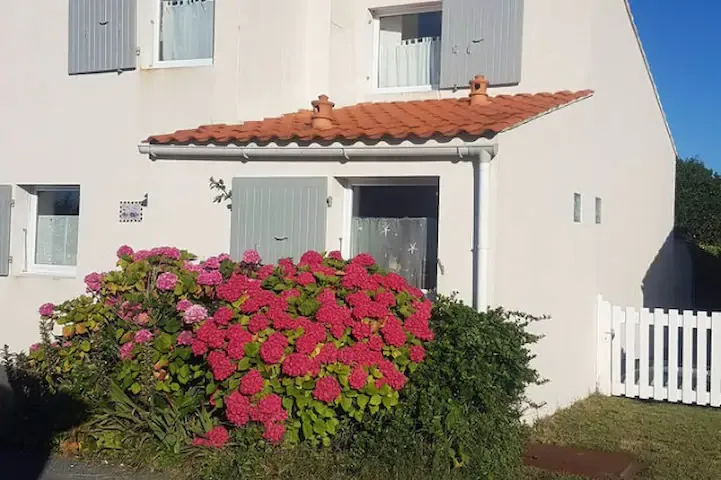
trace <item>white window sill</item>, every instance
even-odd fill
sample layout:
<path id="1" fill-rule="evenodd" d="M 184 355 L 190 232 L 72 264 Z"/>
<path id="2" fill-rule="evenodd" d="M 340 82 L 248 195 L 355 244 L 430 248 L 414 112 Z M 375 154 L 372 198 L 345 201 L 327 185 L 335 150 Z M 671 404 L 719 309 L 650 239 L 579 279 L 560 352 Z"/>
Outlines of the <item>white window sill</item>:
<path id="1" fill-rule="evenodd" d="M 379 94 L 387 94 L 410 93 L 420 93 L 431 92 L 438 89 L 431 85 L 423 85 L 421 86 L 413 86 L 391 87 L 377 87 L 374 89 L 374 93 Z"/>
<path id="2" fill-rule="evenodd" d="M 156 69 L 175 68 L 198 67 L 203 67 L 212 66 L 214 62 L 212 58 L 210 59 L 179 60 L 175 61 L 157 61 L 147 67 L 148 70 Z"/>
<path id="3" fill-rule="evenodd" d="M 74 268 L 61 268 L 57 269 L 47 268 L 35 268 L 17 273 L 15 276 L 22 277 L 42 277 L 46 278 L 69 279 L 73 279 L 77 278 L 77 269 L 73 267 Z"/>

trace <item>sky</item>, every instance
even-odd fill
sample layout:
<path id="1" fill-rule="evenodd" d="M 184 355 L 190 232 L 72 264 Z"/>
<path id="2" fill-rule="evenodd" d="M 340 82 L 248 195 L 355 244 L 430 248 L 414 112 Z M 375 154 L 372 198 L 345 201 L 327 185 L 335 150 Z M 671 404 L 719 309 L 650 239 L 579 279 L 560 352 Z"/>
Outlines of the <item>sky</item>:
<path id="1" fill-rule="evenodd" d="M 721 135 L 721 0 L 631 0 L 630 4 L 673 135 L 680 157 L 698 156 L 710 167 L 721 173 L 721 144 L 718 140 Z"/>

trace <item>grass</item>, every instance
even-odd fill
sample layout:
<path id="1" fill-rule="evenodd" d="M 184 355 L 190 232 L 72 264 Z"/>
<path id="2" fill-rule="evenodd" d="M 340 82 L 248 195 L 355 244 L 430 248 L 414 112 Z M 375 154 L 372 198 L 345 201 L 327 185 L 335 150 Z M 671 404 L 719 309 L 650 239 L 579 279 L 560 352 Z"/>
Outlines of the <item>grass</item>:
<path id="1" fill-rule="evenodd" d="M 533 436 L 535 441 L 574 447 L 597 449 L 605 451 L 624 451 L 633 453 L 646 468 L 637 478 L 642 480 L 721 479 L 721 409 L 663 403 L 654 403 L 595 395 L 539 423 L 534 427 Z M 563 479 L 568 480 L 580 478 L 575 476 L 553 475 L 537 472 L 529 472 L 529 478 L 537 480 Z"/>

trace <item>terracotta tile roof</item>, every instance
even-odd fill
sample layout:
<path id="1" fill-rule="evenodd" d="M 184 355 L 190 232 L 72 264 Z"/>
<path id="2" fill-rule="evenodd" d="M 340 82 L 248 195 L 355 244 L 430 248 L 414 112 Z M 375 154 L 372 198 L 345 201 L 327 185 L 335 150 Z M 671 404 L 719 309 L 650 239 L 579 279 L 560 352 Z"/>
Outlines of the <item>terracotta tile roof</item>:
<path id="1" fill-rule="evenodd" d="M 553 93 L 502 95 L 489 98 L 485 105 L 470 105 L 470 98 L 461 98 L 375 103 L 361 103 L 332 110 L 332 127 L 326 130 L 312 127 L 312 111 L 306 110 L 260 121 L 251 121 L 236 125 L 217 124 L 201 126 L 195 129 L 179 130 L 171 134 L 151 136 L 145 141 L 154 144 L 238 144 L 279 142 L 342 141 L 393 139 L 399 140 L 416 138 L 425 139 L 435 136 L 450 138 L 462 135 L 489 137 L 566 105 L 594 94 L 590 89 L 576 92 L 564 91 Z"/>

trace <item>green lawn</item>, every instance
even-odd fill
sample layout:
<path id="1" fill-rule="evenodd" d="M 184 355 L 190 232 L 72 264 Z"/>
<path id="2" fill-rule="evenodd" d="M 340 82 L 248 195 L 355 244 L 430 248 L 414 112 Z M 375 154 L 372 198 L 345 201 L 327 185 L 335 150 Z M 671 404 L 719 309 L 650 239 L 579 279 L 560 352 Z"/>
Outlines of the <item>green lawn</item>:
<path id="1" fill-rule="evenodd" d="M 627 451 L 635 455 L 647 467 L 638 479 L 671 480 L 686 480 L 721 479 L 721 409 L 716 408 L 645 402 L 595 395 L 539 423 L 534 428 L 534 441 L 583 448 L 592 448 L 607 451 Z M 529 479 L 578 479 L 574 476 L 559 476 L 530 472 Z"/>

